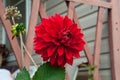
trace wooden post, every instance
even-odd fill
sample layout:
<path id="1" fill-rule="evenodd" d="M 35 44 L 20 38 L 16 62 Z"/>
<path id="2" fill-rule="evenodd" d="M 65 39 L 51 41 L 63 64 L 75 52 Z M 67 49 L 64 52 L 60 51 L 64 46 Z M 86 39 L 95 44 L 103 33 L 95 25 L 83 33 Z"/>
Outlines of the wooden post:
<path id="1" fill-rule="evenodd" d="M 108 18 L 109 22 L 109 32 L 110 42 L 110 46 L 111 60 L 112 75 L 112 80 L 120 80 L 120 61 L 119 63 L 120 59 L 120 18 L 119 9 L 120 11 L 119 5 L 119 1 L 117 0 L 110 0 L 112 4 L 112 8 L 113 9 L 109 10 L 108 15 L 109 20 Z"/>
<path id="2" fill-rule="evenodd" d="M 20 69 L 22 68 L 22 59 L 21 61 L 22 57 L 21 59 L 21 53 L 19 45 L 17 41 L 16 36 L 13 40 L 12 38 L 11 27 L 12 26 L 9 20 L 5 20 L 4 16 L 5 10 L 5 9 L 1 0 L 0 1 L 0 18 L 4 27 L 9 40 L 14 53 L 17 61 Z"/>
<path id="3" fill-rule="evenodd" d="M 94 75 L 93 75 L 95 80 L 101 80 L 99 73 L 99 66 L 100 62 L 99 64 L 100 59 L 100 55 L 101 43 L 102 34 L 103 20 L 103 13 L 104 9 L 100 7 L 99 6 L 97 19 L 96 32 L 95 39 L 94 52 L 94 64 L 96 67 L 94 70 Z"/>
<path id="4" fill-rule="evenodd" d="M 37 20 L 39 8 L 39 2 L 40 4 L 39 0 L 33 0 L 32 5 L 32 10 L 31 11 L 29 24 L 28 31 L 26 39 L 26 46 L 28 50 L 31 54 L 32 56 L 33 46 L 33 40 L 35 33 L 35 25 L 37 24 Z M 27 69 L 29 69 L 30 64 L 30 60 L 28 55 L 26 53 L 25 55 L 25 64 Z"/>

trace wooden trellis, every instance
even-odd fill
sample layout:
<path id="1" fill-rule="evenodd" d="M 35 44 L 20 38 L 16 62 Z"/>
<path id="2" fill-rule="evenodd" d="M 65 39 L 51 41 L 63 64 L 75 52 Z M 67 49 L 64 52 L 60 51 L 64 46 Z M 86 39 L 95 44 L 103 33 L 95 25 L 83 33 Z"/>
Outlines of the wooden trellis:
<path id="1" fill-rule="evenodd" d="M 93 75 L 95 80 L 101 80 L 99 73 L 99 68 L 100 52 L 101 38 L 102 34 L 103 16 L 104 9 L 108 9 L 108 14 L 109 20 L 108 18 L 109 26 L 109 33 L 110 47 L 112 68 L 112 80 L 120 80 L 120 75 L 119 77 L 120 71 L 120 63 L 117 61 L 120 61 L 120 21 L 119 4 L 118 6 L 119 1 L 117 0 L 111 0 L 108 2 L 106 2 L 98 0 L 65 0 L 68 8 L 68 14 L 67 12 L 68 17 L 72 19 L 80 28 L 81 26 L 81 25 L 79 21 L 75 10 L 74 3 L 76 2 L 90 5 L 97 6 L 98 6 L 98 11 L 96 27 L 95 45 L 94 46 L 94 55 L 93 57 L 89 49 L 88 44 L 85 45 L 85 47 L 84 51 L 88 60 L 89 64 L 91 65 L 95 65 L 97 66 L 94 71 L 95 71 L 94 75 Z M 26 45 L 30 53 L 32 54 L 33 46 L 33 38 L 35 33 L 34 32 L 34 26 L 36 25 L 38 14 L 39 12 L 40 17 L 43 18 L 47 17 L 47 15 L 43 5 L 42 0 L 33 0 L 32 2 L 32 6 L 30 18 L 28 31 L 26 39 Z M 10 28 L 11 24 L 9 20 L 5 20 L 3 14 L 4 16 L 5 9 L 2 3 L 2 0 L 0 0 L 0 18 L 3 24 L 7 34 L 12 48 L 16 57 L 18 64 L 21 69 L 22 65 L 22 62 L 20 52 L 21 52 L 16 38 L 12 39 L 14 40 L 11 39 L 12 35 L 11 30 Z M 28 55 L 25 54 L 25 60 L 26 68 L 29 68 L 30 63 L 30 59 L 29 59 Z"/>

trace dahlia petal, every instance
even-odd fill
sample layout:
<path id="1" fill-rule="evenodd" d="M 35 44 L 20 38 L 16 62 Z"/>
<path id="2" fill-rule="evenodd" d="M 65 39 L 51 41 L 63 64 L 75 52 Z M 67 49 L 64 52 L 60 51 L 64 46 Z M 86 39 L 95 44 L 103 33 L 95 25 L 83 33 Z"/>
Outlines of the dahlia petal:
<path id="1" fill-rule="evenodd" d="M 43 39 L 47 42 L 52 41 L 54 39 L 48 34 L 44 34 Z"/>
<path id="2" fill-rule="evenodd" d="M 60 46 L 60 48 L 59 46 L 57 51 L 59 56 L 63 55 L 64 53 L 64 47 Z"/>
<path id="3" fill-rule="evenodd" d="M 48 55 L 48 56 L 52 56 L 56 49 L 56 47 L 52 46 L 50 47 L 49 47 L 47 51 Z"/>
<path id="4" fill-rule="evenodd" d="M 35 30 L 36 36 L 40 36 L 38 37 L 44 36 L 42 35 L 46 33 L 46 32 L 43 26 L 44 25 L 40 25 L 35 27 L 37 29 Z M 40 28 L 40 26 L 41 26 L 41 27 Z"/>
<path id="5" fill-rule="evenodd" d="M 56 65 L 57 61 L 57 54 L 54 54 L 50 57 L 50 61 L 51 65 Z"/>
<path id="6" fill-rule="evenodd" d="M 58 65 L 61 66 L 62 66 L 62 63 L 63 65 L 65 58 L 64 60 L 64 56 L 60 56 L 59 58 L 58 56 Z"/>
<path id="7" fill-rule="evenodd" d="M 79 44 L 74 45 L 73 44 L 71 48 L 75 49 L 79 51 L 82 51 L 84 49 L 84 45 L 85 43 L 84 42 Z"/>
<path id="8" fill-rule="evenodd" d="M 84 43 L 85 45 L 84 39 L 81 38 L 83 38 L 83 34 L 79 28 L 78 29 L 77 24 L 73 23 L 73 21 L 72 20 L 68 18 L 68 16 L 63 17 L 58 14 L 54 15 L 56 16 L 52 16 L 47 18 L 43 18 L 41 24 L 40 24 L 35 27 L 35 31 L 36 35 L 34 39 L 34 49 L 37 54 L 40 54 L 44 61 L 48 61 L 50 58 L 50 61 L 51 65 L 55 66 L 56 65 L 62 67 L 67 63 L 71 65 L 73 64 L 73 57 L 79 58 L 80 57 L 79 52 L 80 51 L 84 49 Z"/>
<path id="9" fill-rule="evenodd" d="M 34 41 L 34 50 L 39 50 L 46 47 L 50 45 L 51 44 L 41 41 Z M 38 38 L 38 40 L 39 40 L 39 39 Z"/>
<path id="10" fill-rule="evenodd" d="M 49 58 L 50 57 L 43 57 L 43 61 L 47 61 Z"/>
<path id="11" fill-rule="evenodd" d="M 73 24 L 72 20 L 67 17 L 69 16 L 65 16 L 64 21 L 64 23 L 63 23 L 65 27 L 69 27 Z"/>
<path id="12" fill-rule="evenodd" d="M 73 52 L 69 50 L 67 50 L 66 54 L 66 58 L 69 59 L 70 59 L 74 56 L 73 55 L 72 56 Z"/>
<path id="13" fill-rule="evenodd" d="M 69 59 L 67 59 L 67 63 L 71 65 L 73 64 L 73 58 Z"/>
<path id="14" fill-rule="evenodd" d="M 45 49 L 42 49 L 41 52 L 41 57 L 48 57 L 47 52 Z"/>
<path id="15" fill-rule="evenodd" d="M 73 55 L 74 57 L 79 58 L 80 58 L 80 56 L 79 52 L 77 53 L 78 52 L 74 52 Z"/>

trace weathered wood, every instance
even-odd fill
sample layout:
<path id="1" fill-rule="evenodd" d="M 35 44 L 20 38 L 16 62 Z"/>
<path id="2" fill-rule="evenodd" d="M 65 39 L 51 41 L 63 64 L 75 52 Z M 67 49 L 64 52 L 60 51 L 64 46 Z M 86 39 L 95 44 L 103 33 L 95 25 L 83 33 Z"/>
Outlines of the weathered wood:
<path id="1" fill-rule="evenodd" d="M 68 0 L 66 1 L 71 1 L 78 2 L 91 5 L 98 6 L 106 8 L 110 8 L 111 9 L 112 8 L 112 4 L 110 2 L 106 2 L 98 0 Z"/>
<path id="2" fill-rule="evenodd" d="M 39 0 L 33 0 L 32 5 L 32 10 L 31 11 L 29 24 L 28 31 L 26 39 L 26 46 L 29 52 L 32 54 L 33 46 L 33 40 L 35 33 L 35 26 L 37 22 L 38 13 L 39 9 L 39 2 L 40 4 Z M 26 53 L 25 55 L 25 64 L 27 69 L 29 69 L 30 64 L 30 60 L 28 55 Z"/>
<path id="3" fill-rule="evenodd" d="M 95 39 L 94 52 L 94 64 L 96 67 L 94 70 L 94 79 L 97 80 L 101 80 L 101 78 L 99 76 L 99 67 L 100 55 L 101 43 L 102 33 L 102 29 L 103 25 L 102 27 L 103 23 L 103 13 L 104 9 L 100 7 L 99 6 L 97 19 L 96 32 Z"/>
<path id="4" fill-rule="evenodd" d="M 40 0 L 39 9 L 39 14 L 41 18 L 47 18 L 47 14 L 44 7 L 42 0 Z"/>
<path id="5" fill-rule="evenodd" d="M 68 9 L 67 16 L 71 19 L 73 20 L 74 11 L 73 13 L 74 7 L 74 2 L 68 2 L 67 0 L 66 4 L 67 2 Z"/>
<path id="6" fill-rule="evenodd" d="M 9 20 L 7 20 L 4 18 L 5 10 L 5 9 L 1 0 L 0 1 L 0 16 L 1 22 L 2 22 L 4 27 L 9 40 L 12 48 L 15 56 L 16 57 L 20 70 L 22 67 L 22 59 L 21 61 L 22 57 L 21 59 L 21 53 L 19 45 L 17 41 L 16 36 L 13 40 L 12 38 L 13 34 L 12 36 L 11 30 L 11 26 L 12 26 Z"/>
<path id="7" fill-rule="evenodd" d="M 110 47 L 111 59 L 111 63 L 112 75 L 112 79 L 115 80 L 120 80 L 120 75 L 119 77 L 120 71 L 120 61 L 119 63 L 120 59 L 120 18 L 119 9 L 120 11 L 119 6 L 119 0 L 108 0 L 111 1 L 112 5 L 112 9 L 110 10 L 109 11 L 108 17 L 109 19 L 108 18 L 109 22 L 109 27 L 110 25 L 109 30 L 110 43 Z"/>
<path id="8" fill-rule="evenodd" d="M 93 57 L 89 49 L 87 41 L 85 39 L 84 37 L 84 39 L 86 43 L 84 47 L 84 50 L 89 63 L 89 64 L 93 64 Z M 75 8 L 74 10 L 74 20 L 76 24 L 80 27 L 82 32 L 83 32 L 82 29 L 82 28 L 79 22 L 77 15 L 75 11 Z"/>
<path id="9" fill-rule="evenodd" d="M 89 64 L 93 64 L 93 58 L 88 47 L 87 42 L 85 39 L 84 40 L 86 43 L 84 48 L 86 48 L 84 50 L 88 60 Z M 76 24 L 77 24 L 79 28 L 81 28 L 82 33 L 83 32 L 80 24 L 75 10 L 74 6 L 72 6 L 73 15 L 73 19 Z M 70 8 L 67 2 L 66 0 L 66 3 L 67 7 Z M 68 10 L 69 10 L 69 9 L 68 9 Z"/>

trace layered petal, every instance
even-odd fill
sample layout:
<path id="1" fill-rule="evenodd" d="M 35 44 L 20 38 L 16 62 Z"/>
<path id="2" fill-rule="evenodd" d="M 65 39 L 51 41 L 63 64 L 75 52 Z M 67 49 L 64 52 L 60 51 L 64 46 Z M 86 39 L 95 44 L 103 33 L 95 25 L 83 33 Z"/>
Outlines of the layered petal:
<path id="1" fill-rule="evenodd" d="M 65 67 L 63 66 L 67 63 L 71 65 L 73 64 L 73 57 L 80 58 L 79 52 L 83 50 L 84 48 L 85 41 L 83 39 L 83 33 L 82 33 L 80 28 L 77 27 L 77 23 L 76 25 L 72 20 L 68 18 L 68 16 L 63 17 L 58 14 L 56 14 L 56 15 L 48 17 L 49 18 L 43 18 L 41 23 L 35 27 L 35 35 L 36 33 L 34 40 L 34 49 L 37 54 L 41 55 L 41 57 L 42 57 L 44 61 L 50 61 L 51 65 L 56 66 Z"/>

